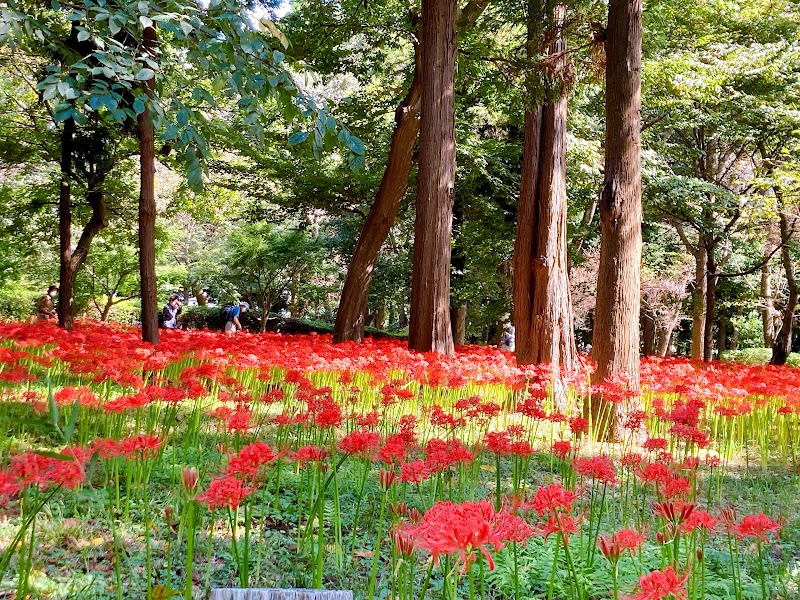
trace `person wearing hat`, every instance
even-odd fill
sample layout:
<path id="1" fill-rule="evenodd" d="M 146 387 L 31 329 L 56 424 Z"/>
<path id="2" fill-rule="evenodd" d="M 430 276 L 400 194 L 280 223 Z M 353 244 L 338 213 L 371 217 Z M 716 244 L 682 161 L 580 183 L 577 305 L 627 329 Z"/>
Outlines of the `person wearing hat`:
<path id="1" fill-rule="evenodd" d="M 48 289 L 46 294 L 41 297 L 37 303 L 36 310 L 37 320 L 51 320 L 56 318 L 57 314 L 54 305 L 54 299 L 60 290 L 56 285 L 51 285 Z"/>
<path id="2" fill-rule="evenodd" d="M 225 334 L 231 336 L 237 331 L 242 329 L 239 319 L 239 315 L 250 309 L 250 304 L 244 301 L 240 301 L 237 306 L 232 306 L 228 312 L 228 319 L 225 325 L 224 330 Z"/>

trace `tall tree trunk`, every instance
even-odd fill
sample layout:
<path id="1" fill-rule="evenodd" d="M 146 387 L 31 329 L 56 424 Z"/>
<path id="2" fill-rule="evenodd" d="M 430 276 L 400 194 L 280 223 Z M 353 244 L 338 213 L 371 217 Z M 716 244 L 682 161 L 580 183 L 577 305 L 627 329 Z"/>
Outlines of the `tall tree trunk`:
<path id="1" fill-rule="evenodd" d="M 721 317 L 717 321 L 717 347 L 718 357 L 721 361 L 723 353 L 727 348 L 727 328 L 729 322 L 727 318 Z"/>
<path id="2" fill-rule="evenodd" d="M 642 354 L 645 356 L 650 356 L 655 354 L 656 344 L 656 324 L 650 311 L 644 308 L 641 310 L 642 328 Z"/>
<path id="3" fill-rule="evenodd" d="M 450 316 L 450 254 L 455 168 L 454 97 L 454 79 L 456 44 L 455 23 L 458 6 L 456 0 L 423 0 L 421 45 L 422 61 L 421 75 L 422 80 L 420 146 L 412 282 L 411 315 L 409 333 L 409 348 L 418 351 L 431 351 L 449 355 L 454 353 Z"/>
<path id="4" fill-rule="evenodd" d="M 365 221 L 349 265 L 336 317 L 333 336 L 334 343 L 362 340 L 367 302 L 374 269 L 380 249 L 388 236 L 408 186 L 408 179 L 413 166 L 414 148 L 420 128 L 419 116 L 422 88 L 420 73 L 420 49 L 415 45 L 415 64 L 413 80 L 408 93 L 395 112 L 395 128 L 392 135 L 387 164 L 375 200 Z M 458 31 L 462 32 L 472 26 L 488 4 L 490 0 L 472 0 L 461 12 L 457 22 Z"/>
<path id="5" fill-rule="evenodd" d="M 771 265 L 768 259 L 770 250 L 769 237 L 764 247 L 764 263 L 761 270 L 761 282 L 760 289 L 763 336 L 764 348 L 771 348 L 773 344 L 775 330 L 774 315 L 775 311 L 772 290 L 772 284 Z"/>
<path id="6" fill-rule="evenodd" d="M 521 185 L 514 255 L 514 272 L 513 289 L 516 343 L 515 350 L 518 364 L 550 363 L 563 365 L 567 369 L 574 369 L 577 353 L 567 267 L 566 131 L 567 103 L 566 83 L 558 82 L 557 94 L 543 89 L 534 90 L 535 82 L 529 82 L 528 96 L 557 96 L 545 100 L 542 105 L 526 111 Z M 551 31 L 559 31 L 563 25 L 565 10 L 563 4 L 551 8 L 543 0 L 528 0 L 528 57 L 538 56 L 542 39 L 549 33 L 542 30 L 542 22 L 549 23 Z M 555 78 L 564 77 L 568 66 L 565 55 L 566 43 L 563 34 L 558 33 L 547 49 L 549 55 L 554 61 Z"/>
<path id="7" fill-rule="evenodd" d="M 57 309 L 59 326 L 69 331 L 73 330 L 74 320 L 73 308 L 74 292 L 74 276 L 72 270 L 71 226 L 72 228 L 71 196 L 72 147 L 75 130 L 74 119 L 65 120 L 61 134 L 60 186 L 58 211 L 59 217 L 60 272 L 59 279 L 59 299 Z"/>
<path id="8" fill-rule="evenodd" d="M 451 322 L 453 330 L 453 338 L 455 346 L 460 346 L 465 344 L 466 334 L 466 329 L 467 305 L 460 305 L 451 309 Z"/>
<path id="9" fill-rule="evenodd" d="M 639 322 L 642 236 L 641 229 L 642 220 L 640 150 L 642 9 L 641 0 L 610 0 L 606 38 L 606 117 L 605 170 L 600 202 L 601 222 L 601 245 L 592 357 L 598 365 L 591 379 L 598 385 L 610 376 L 618 374 L 626 378 L 628 387 L 636 391 L 639 387 Z M 616 407 L 600 396 L 593 396 L 589 404 L 596 435 L 605 436 L 616 427 Z"/>
<path id="10" fill-rule="evenodd" d="M 660 328 L 658 334 L 657 355 L 660 357 L 665 357 L 669 355 L 670 351 L 671 341 L 674 330 L 676 324 L 671 323 Z"/>
<path id="11" fill-rule="evenodd" d="M 703 361 L 706 362 L 713 360 L 713 328 L 716 316 L 716 285 L 718 280 L 714 245 L 706 245 L 706 299 L 705 322 L 703 344 Z"/>
<path id="12" fill-rule="evenodd" d="M 781 326 L 772 347 L 772 356 L 769 364 L 778 365 L 785 364 L 792 347 L 792 335 L 795 313 L 798 302 L 799 288 L 795 276 L 792 259 L 790 253 L 789 244 L 794 228 L 790 226 L 784 203 L 782 190 L 776 185 L 774 189 L 780 210 L 780 221 L 781 259 L 787 281 L 789 292 L 786 304 L 783 310 Z"/>
<path id="13" fill-rule="evenodd" d="M 159 342 L 157 296 L 155 266 L 155 232 L 156 204 L 154 183 L 155 169 L 154 128 L 148 107 L 138 117 L 140 150 L 139 242 L 139 251 L 141 290 L 141 311 L 142 337 L 144 341 L 154 344 Z M 145 52 L 152 54 L 155 48 L 155 28 L 145 27 L 143 34 L 143 44 Z M 152 94 L 154 80 L 150 79 L 145 86 L 148 96 Z"/>
<path id="14" fill-rule="evenodd" d="M 694 253 L 696 266 L 695 271 L 695 287 L 692 293 L 693 314 L 692 317 L 692 331 L 691 358 L 695 360 L 702 360 L 703 356 L 703 342 L 705 330 L 706 304 L 707 281 L 706 276 L 706 264 L 705 243 L 702 237 L 698 241 L 698 247 Z"/>

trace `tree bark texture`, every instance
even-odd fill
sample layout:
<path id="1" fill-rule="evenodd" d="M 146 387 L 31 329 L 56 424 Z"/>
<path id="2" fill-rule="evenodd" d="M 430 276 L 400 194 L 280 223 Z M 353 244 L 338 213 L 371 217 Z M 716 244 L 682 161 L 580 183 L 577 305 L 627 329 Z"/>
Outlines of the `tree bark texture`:
<path id="1" fill-rule="evenodd" d="M 339 304 L 333 334 L 334 343 L 349 341 L 362 342 L 368 297 L 375 265 L 381 248 L 388 236 L 408 187 L 408 181 L 414 162 L 414 148 L 419 132 L 420 124 L 419 115 L 422 89 L 420 59 L 420 49 L 415 45 L 415 67 L 413 79 L 409 91 L 395 112 L 395 128 L 392 135 L 387 164 L 375 200 L 365 221 L 350 262 Z M 458 32 L 463 32 L 474 24 L 490 0 L 473 0 L 462 10 L 457 23 Z"/>
<path id="2" fill-rule="evenodd" d="M 792 259 L 790 254 L 789 243 L 794 229 L 790 225 L 780 188 L 775 187 L 774 191 L 780 208 L 780 221 L 781 259 L 788 287 L 789 294 L 782 313 L 782 322 L 772 347 L 772 356 L 769 364 L 776 365 L 784 365 L 791 351 L 793 326 L 800 290 L 795 276 Z"/>
<path id="3" fill-rule="evenodd" d="M 619 374 L 625 377 L 631 390 L 639 388 L 639 323 L 642 233 L 642 191 L 640 155 L 642 7 L 641 0 L 609 0 L 606 42 L 606 124 L 604 181 L 600 199 L 601 225 L 601 245 L 596 308 L 592 351 L 597 367 L 592 377 L 593 383 L 600 383 L 610 376 Z M 614 426 L 616 408 L 601 397 L 592 397 L 590 410 L 594 423 L 600 426 L 597 435 L 606 435 Z"/>
<path id="4" fill-rule="evenodd" d="M 513 290 L 516 344 L 515 351 L 518 364 L 552 363 L 570 369 L 575 367 L 577 352 L 574 334 L 573 317 L 568 275 L 567 252 L 566 134 L 567 102 L 566 83 L 559 81 L 557 96 L 526 112 L 520 197 L 514 252 L 514 269 Z M 563 5 L 551 7 L 543 0 L 530 0 L 528 7 L 528 56 L 536 56 L 543 33 L 541 21 L 549 22 L 552 29 L 558 32 L 563 24 L 565 9 Z M 568 67 L 565 55 L 566 43 L 564 36 L 559 32 L 546 50 L 552 60 L 555 77 L 563 78 Z"/>
<path id="5" fill-rule="evenodd" d="M 155 232 L 156 204 L 154 180 L 155 172 L 154 129 L 149 109 L 147 107 L 138 119 L 140 150 L 140 187 L 139 210 L 139 252 L 141 291 L 141 311 L 142 337 L 144 341 L 154 344 L 159 342 L 157 295 L 155 265 Z M 143 35 L 143 44 L 145 52 L 152 53 L 155 47 L 155 28 L 145 27 Z M 151 95 L 154 81 L 150 79 L 145 85 L 147 93 Z"/>
<path id="6" fill-rule="evenodd" d="M 65 121 L 61 134 L 60 185 L 58 210 L 59 218 L 59 246 L 60 256 L 59 299 L 57 309 L 59 326 L 69 331 L 73 329 L 74 319 L 73 310 L 74 288 L 74 279 L 72 271 L 71 226 L 72 228 L 71 196 L 72 147 L 75 130 L 74 120 L 70 118 Z"/>
<path id="7" fill-rule="evenodd" d="M 645 356 L 650 356 L 655 354 L 656 344 L 656 324 L 651 313 L 647 310 L 643 308 L 641 312 L 642 326 L 642 354 Z"/>
<path id="8" fill-rule="evenodd" d="M 769 243 L 767 241 L 764 248 L 764 263 L 761 270 L 761 282 L 760 289 L 763 336 L 764 348 L 771 348 L 773 344 L 775 331 L 774 314 L 775 312 L 772 289 L 772 282 L 771 265 L 769 260 L 769 254 L 771 250 Z"/>
<path id="9" fill-rule="evenodd" d="M 408 179 L 413 166 L 414 147 L 420 128 L 419 112 L 422 86 L 419 66 L 416 66 L 412 83 L 409 91 L 395 112 L 395 124 L 386 167 L 375 200 L 365 221 L 349 265 L 336 317 L 333 336 L 334 343 L 349 341 L 361 342 L 363 338 L 368 297 L 374 269 L 380 249 L 388 236 L 408 186 Z M 418 64 L 419 48 L 415 45 L 416 64 Z"/>
<path id="10" fill-rule="evenodd" d="M 416 210 L 412 281 L 411 313 L 409 331 L 409 348 L 418 351 L 431 351 L 449 355 L 454 353 L 450 316 L 450 272 L 452 215 L 455 174 L 454 87 L 456 42 L 455 23 L 458 6 L 456 0 L 423 0 L 421 48 L 422 68 L 421 118 L 418 187 Z"/>
<path id="11" fill-rule="evenodd" d="M 461 305 L 451 309 L 451 320 L 453 331 L 453 338 L 455 346 L 465 345 L 466 335 L 467 305 Z"/>
<path id="12" fill-rule="evenodd" d="M 705 246 L 702 237 L 698 242 L 698 248 L 694 251 L 695 263 L 695 287 L 692 294 L 693 313 L 692 314 L 692 331 L 691 358 L 695 360 L 702 360 L 703 356 L 703 343 L 705 328 L 706 302 L 707 281 L 706 278 L 706 261 Z"/>
<path id="13" fill-rule="evenodd" d="M 703 361 L 706 362 L 713 360 L 713 328 L 716 317 L 716 286 L 718 279 L 717 268 L 715 254 L 715 245 L 706 245 L 706 301 L 703 344 Z"/>

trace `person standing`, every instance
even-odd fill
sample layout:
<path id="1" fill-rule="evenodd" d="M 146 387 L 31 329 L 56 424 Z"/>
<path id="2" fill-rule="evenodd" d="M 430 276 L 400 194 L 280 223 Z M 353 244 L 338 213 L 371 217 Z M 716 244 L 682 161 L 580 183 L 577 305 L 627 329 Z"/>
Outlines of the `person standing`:
<path id="1" fill-rule="evenodd" d="M 174 329 L 178 328 L 177 317 L 181 311 L 181 300 L 178 294 L 172 294 L 169 299 L 168 303 L 164 307 L 162 311 L 163 325 L 164 328 Z"/>
<path id="2" fill-rule="evenodd" d="M 46 294 L 44 295 L 38 300 L 36 308 L 36 315 L 38 320 L 52 320 L 57 318 L 57 313 L 54 304 L 54 299 L 60 290 L 56 285 L 51 285 L 48 289 Z"/>
<path id="3" fill-rule="evenodd" d="M 232 306 L 227 310 L 227 320 L 225 324 L 224 331 L 225 335 L 232 336 L 237 331 L 243 329 L 239 320 L 239 316 L 250 308 L 250 304 L 244 301 L 240 301 L 238 305 Z"/>

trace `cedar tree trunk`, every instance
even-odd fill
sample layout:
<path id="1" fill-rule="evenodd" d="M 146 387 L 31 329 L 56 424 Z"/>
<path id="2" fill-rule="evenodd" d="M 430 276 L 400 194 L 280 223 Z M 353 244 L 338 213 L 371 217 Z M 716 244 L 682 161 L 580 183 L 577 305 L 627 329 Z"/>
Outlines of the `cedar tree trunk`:
<path id="1" fill-rule="evenodd" d="M 794 228 L 790 225 L 784 204 L 782 192 L 776 185 L 775 193 L 780 209 L 781 258 L 789 290 L 789 294 L 783 312 L 782 323 L 772 347 L 772 356 L 769 364 L 776 365 L 784 365 L 791 351 L 793 323 L 798 301 L 799 290 L 793 267 L 793 263 L 790 254 L 789 244 Z"/>
<path id="2" fill-rule="evenodd" d="M 73 310 L 74 288 L 74 279 L 71 267 L 72 259 L 71 240 L 71 179 L 73 138 L 75 130 L 74 120 L 70 118 L 65 121 L 61 134 L 60 187 L 58 211 L 59 217 L 60 272 L 59 281 L 59 299 L 57 307 L 59 326 L 69 331 L 73 329 L 74 319 Z"/>
<path id="3" fill-rule="evenodd" d="M 516 344 L 515 351 L 518 364 L 552 363 L 572 370 L 575 364 L 577 353 L 574 335 L 572 309 L 567 266 L 566 123 L 567 113 L 567 84 L 561 80 L 555 98 L 548 98 L 542 104 L 526 112 L 521 185 L 514 253 L 514 271 L 513 290 Z M 539 0 L 530 0 L 528 6 L 528 57 L 535 57 L 542 37 L 547 37 L 540 24 L 544 17 L 553 30 L 559 32 L 563 25 L 565 9 L 562 4 L 549 9 L 547 3 Z M 547 49 L 556 77 L 565 77 L 568 66 L 565 56 L 566 43 L 563 34 L 558 33 Z M 529 94 L 535 93 L 532 82 L 529 86 Z"/>
<path id="4" fill-rule="evenodd" d="M 154 128 L 148 107 L 138 117 L 140 149 L 140 170 L 139 227 L 139 248 L 141 291 L 141 312 L 142 336 L 144 341 L 154 344 L 159 341 L 157 296 L 155 266 L 155 230 L 156 208 L 154 181 L 155 171 Z M 143 44 L 146 52 L 153 53 L 155 45 L 155 28 L 145 27 L 143 35 Z M 148 96 L 152 94 L 154 80 L 150 79 L 145 85 Z"/>
<path id="5" fill-rule="evenodd" d="M 395 128 L 393 132 L 386 168 L 373 205 L 365 221 L 349 265 L 336 317 L 333 336 L 334 343 L 349 341 L 362 341 L 367 302 L 374 269 L 380 249 L 388 236 L 408 186 L 408 179 L 414 163 L 414 148 L 419 132 L 420 124 L 419 115 L 422 89 L 420 71 L 420 49 L 415 45 L 415 68 L 411 88 L 395 112 Z M 462 11 L 457 23 L 458 31 L 462 32 L 472 26 L 488 4 L 489 0 L 472 0 Z"/>
<path id="6" fill-rule="evenodd" d="M 640 158 L 642 0 L 609 0 L 606 42 L 606 124 L 604 181 L 600 199 L 601 227 L 601 246 L 592 354 L 597 367 L 591 378 L 597 385 L 612 375 L 622 375 L 632 391 L 639 389 L 639 332 L 642 202 L 642 188 Z M 606 398 L 595 396 L 590 399 L 589 413 L 592 417 L 596 436 L 603 437 L 613 432 L 616 422 L 616 405 L 609 404 Z"/>
<path id="7" fill-rule="evenodd" d="M 455 23 L 458 6 L 456 0 L 423 0 L 421 45 L 422 67 L 421 119 L 418 185 L 413 262 L 411 311 L 409 331 L 409 348 L 421 352 L 431 351 L 449 355 L 454 353 L 450 316 L 450 280 L 451 238 L 455 172 L 454 87 L 456 42 Z"/>
<path id="8" fill-rule="evenodd" d="M 706 258 L 704 241 L 701 237 L 698 241 L 698 247 L 694 253 L 696 266 L 695 271 L 695 287 L 692 294 L 693 311 L 692 318 L 692 331 L 691 358 L 695 360 L 702 360 L 703 356 L 703 341 L 705 329 L 707 284 L 706 277 Z"/>

